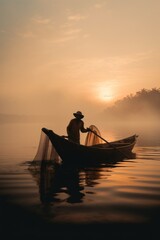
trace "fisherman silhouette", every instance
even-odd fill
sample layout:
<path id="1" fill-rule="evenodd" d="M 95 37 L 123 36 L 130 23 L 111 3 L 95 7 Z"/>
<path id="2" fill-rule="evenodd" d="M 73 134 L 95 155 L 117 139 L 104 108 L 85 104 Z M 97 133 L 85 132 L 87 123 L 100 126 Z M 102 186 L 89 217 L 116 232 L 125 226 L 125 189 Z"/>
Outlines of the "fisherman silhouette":
<path id="1" fill-rule="evenodd" d="M 76 117 L 70 121 L 67 127 L 68 140 L 72 142 L 74 142 L 78 144 L 80 144 L 80 130 L 83 133 L 89 132 L 90 130 L 89 128 L 85 128 L 84 125 L 84 121 L 83 123 L 82 118 L 84 118 L 84 116 L 81 111 L 78 111 L 75 113 L 72 114 Z"/>

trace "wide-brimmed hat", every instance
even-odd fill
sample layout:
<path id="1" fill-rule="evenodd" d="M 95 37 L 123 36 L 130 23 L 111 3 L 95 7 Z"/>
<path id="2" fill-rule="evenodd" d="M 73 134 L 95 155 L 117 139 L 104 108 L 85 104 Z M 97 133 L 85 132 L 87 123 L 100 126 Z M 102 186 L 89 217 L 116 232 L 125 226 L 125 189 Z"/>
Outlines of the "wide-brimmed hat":
<path id="1" fill-rule="evenodd" d="M 78 117 L 83 118 L 84 116 L 81 111 L 76 111 L 78 112 L 72 114 L 76 117 Z"/>

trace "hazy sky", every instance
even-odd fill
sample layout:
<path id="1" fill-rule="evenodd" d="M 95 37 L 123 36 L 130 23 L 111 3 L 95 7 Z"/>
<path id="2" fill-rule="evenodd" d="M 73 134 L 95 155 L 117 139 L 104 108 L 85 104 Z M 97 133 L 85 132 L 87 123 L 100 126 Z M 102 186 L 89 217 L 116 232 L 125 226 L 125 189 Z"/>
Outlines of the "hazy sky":
<path id="1" fill-rule="evenodd" d="M 160 0 L 0 0 L 0 35 L 1 95 L 0 100 L 2 113 L 39 114 L 44 114 L 53 113 L 65 115 L 71 115 L 72 112 L 80 110 L 89 116 L 94 110 L 98 111 L 104 108 L 107 104 L 143 88 L 149 89 L 160 86 Z"/>

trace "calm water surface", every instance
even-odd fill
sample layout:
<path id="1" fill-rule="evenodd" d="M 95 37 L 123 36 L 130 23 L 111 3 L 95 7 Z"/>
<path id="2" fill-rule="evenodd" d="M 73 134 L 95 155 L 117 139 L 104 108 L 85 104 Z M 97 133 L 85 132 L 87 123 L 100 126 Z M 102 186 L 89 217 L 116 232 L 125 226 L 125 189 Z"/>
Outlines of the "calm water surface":
<path id="1" fill-rule="evenodd" d="M 78 224 L 108 224 L 126 223 L 137 224 L 151 224 L 157 228 L 159 225 L 160 203 L 160 152 L 159 133 L 155 134 L 149 141 L 149 136 L 140 135 L 134 151 L 136 154 L 136 159 L 127 159 L 120 162 L 98 166 L 75 168 L 67 167 L 54 167 L 49 164 L 30 166 L 30 162 L 34 157 L 37 150 L 40 134 L 41 126 L 18 124 L 5 124 L 0 126 L 2 134 L 1 138 L 0 167 L 0 195 L 3 202 L 7 202 L 8 206 L 16 206 L 32 213 L 32 216 L 37 216 L 51 224 L 59 224 L 63 223 Z M 124 137 L 131 133 L 126 132 L 126 135 L 112 131 L 112 138 Z M 12 220 L 16 219 L 16 215 L 12 216 Z"/>

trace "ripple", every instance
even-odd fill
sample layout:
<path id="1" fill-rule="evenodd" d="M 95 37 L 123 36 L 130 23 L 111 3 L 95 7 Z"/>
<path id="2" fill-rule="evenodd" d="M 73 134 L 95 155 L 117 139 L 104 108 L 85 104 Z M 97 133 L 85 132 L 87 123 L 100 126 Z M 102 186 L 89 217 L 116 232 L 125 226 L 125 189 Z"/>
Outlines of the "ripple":
<path id="1" fill-rule="evenodd" d="M 0 194 L 7 196 L 9 200 L 21 205 L 31 207 L 33 211 L 40 213 L 44 217 L 53 221 L 80 222 L 116 222 L 143 222 L 151 220 L 159 213 L 160 205 L 160 161 L 159 159 L 160 149 L 152 147 L 136 147 L 137 159 L 126 160 L 113 164 L 82 168 L 76 170 L 72 169 L 64 171 L 57 172 L 50 168 L 46 169 L 44 173 L 40 171 L 40 166 L 29 171 L 29 162 L 25 164 L 21 159 L 16 159 L 15 165 L 9 160 L 0 162 L 1 169 L 0 172 Z M 45 210 L 45 206 L 49 206 L 49 210 Z"/>

